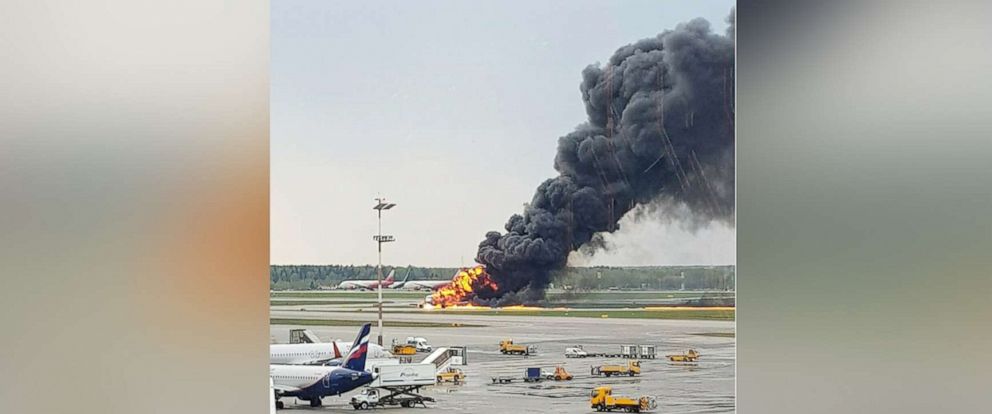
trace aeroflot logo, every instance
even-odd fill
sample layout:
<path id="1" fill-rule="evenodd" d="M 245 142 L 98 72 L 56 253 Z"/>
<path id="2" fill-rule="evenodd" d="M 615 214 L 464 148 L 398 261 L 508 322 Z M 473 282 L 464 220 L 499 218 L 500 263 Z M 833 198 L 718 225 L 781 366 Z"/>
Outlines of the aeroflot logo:
<path id="1" fill-rule="evenodd" d="M 400 373 L 400 377 L 419 377 L 418 373 L 410 369 L 406 369 Z"/>
<path id="2" fill-rule="evenodd" d="M 368 347 L 367 338 L 361 342 L 359 346 L 352 350 L 349 354 L 349 359 L 365 354 Z"/>

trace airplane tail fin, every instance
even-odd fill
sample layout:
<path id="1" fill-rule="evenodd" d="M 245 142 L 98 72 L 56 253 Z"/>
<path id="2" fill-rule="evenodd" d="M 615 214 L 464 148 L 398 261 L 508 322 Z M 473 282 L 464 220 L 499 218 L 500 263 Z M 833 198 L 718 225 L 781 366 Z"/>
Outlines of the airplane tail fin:
<path id="1" fill-rule="evenodd" d="M 394 278 L 395 270 L 391 270 L 384 281 L 385 281 L 387 284 L 392 283 L 396 280 Z"/>
<path id="2" fill-rule="evenodd" d="M 364 371 L 366 359 L 368 352 L 369 340 L 370 338 L 371 322 L 363 325 L 358 336 L 351 348 L 348 354 L 342 362 L 342 366 L 348 369 L 359 371 Z"/>
<path id="3" fill-rule="evenodd" d="M 336 341 L 332 340 L 331 342 L 333 347 L 334 355 L 334 359 L 338 359 L 342 357 L 341 353 L 336 343 Z"/>

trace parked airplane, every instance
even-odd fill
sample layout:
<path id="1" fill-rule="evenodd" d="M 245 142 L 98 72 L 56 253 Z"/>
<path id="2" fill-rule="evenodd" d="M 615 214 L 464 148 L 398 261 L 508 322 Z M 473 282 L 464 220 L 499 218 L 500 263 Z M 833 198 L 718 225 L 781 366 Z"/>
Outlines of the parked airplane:
<path id="1" fill-rule="evenodd" d="M 372 374 L 365 371 L 365 365 L 368 352 L 370 335 L 370 324 L 364 324 L 351 349 L 342 361 L 342 365 L 338 367 L 305 365 L 284 365 L 270 364 L 270 377 L 272 381 L 276 408 L 280 409 L 285 406 L 279 399 L 283 397 L 294 397 L 302 400 L 309 401 L 311 407 L 318 407 L 322 405 L 322 397 L 342 394 L 369 383 L 373 380 Z"/>
<path id="2" fill-rule="evenodd" d="M 325 343 L 270 344 L 270 364 L 297 365 L 340 365 L 342 354 L 350 351 L 351 344 L 333 341 Z M 388 358 L 393 356 L 381 346 L 371 342 L 368 351 L 370 358 Z"/>
<path id="3" fill-rule="evenodd" d="M 340 283 L 335 289 L 361 289 L 366 290 L 377 289 L 380 283 L 376 280 L 345 280 Z M 382 282 L 382 288 L 389 288 L 394 282 L 394 276 L 395 270 L 392 270 Z"/>
<path id="4" fill-rule="evenodd" d="M 340 349 L 335 341 L 327 343 L 308 343 L 286 344 L 270 344 L 270 364 L 299 365 L 325 365 L 326 363 L 336 359 L 340 359 L 342 355 Z"/>
<path id="5" fill-rule="evenodd" d="M 390 289 L 400 289 L 404 288 L 404 287 L 408 281 L 410 276 L 411 269 L 408 268 L 407 272 L 402 281 L 396 282 L 389 286 Z"/>

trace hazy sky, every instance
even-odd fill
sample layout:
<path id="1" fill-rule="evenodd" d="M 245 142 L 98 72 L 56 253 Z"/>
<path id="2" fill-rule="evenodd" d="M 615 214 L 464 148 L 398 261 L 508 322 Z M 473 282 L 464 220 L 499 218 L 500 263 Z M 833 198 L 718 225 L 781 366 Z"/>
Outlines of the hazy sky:
<path id="1" fill-rule="evenodd" d="M 390 1 L 272 0 L 271 23 L 271 263 L 276 264 L 361 264 L 376 263 L 374 198 L 380 194 L 399 206 L 384 214 L 383 231 L 398 240 L 384 248 L 384 264 L 448 266 L 470 264 L 486 231 L 501 230 L 507 218 L 530 200 L 537 185 L 556 174 L 552 167 L 557 139 L 587 119 L 579 91 L 580 71 L 587 65 L 606 61 L 617 48 L 700 16 L 710 21 L 714 30 L 723 33 L 733 1 Z M 615 248 L 594 258 L 572 256 L 575 264 L 650 265 L 679 264 L 733 264 L 735 229 L 720 224 L 693 231 L 659 219 L 636 223 L 624 219 L 619 233 L 608 238 Z"/>

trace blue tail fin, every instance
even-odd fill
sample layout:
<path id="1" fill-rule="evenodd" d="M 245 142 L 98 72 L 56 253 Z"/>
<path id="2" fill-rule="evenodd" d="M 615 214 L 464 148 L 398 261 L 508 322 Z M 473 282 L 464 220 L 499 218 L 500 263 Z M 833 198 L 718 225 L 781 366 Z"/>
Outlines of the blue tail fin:
<path id="1" fill-rule="evenodd" d="M 370 336 L 370 328 L 371 324 L 369 323 L 363 325 L 358 336 L 350 349 L 348 354 L 342 362 L 342 366 L 348 369 L 359 371 L 364 371 L 366 359 L 368 353 L 368 349 Z"/>

